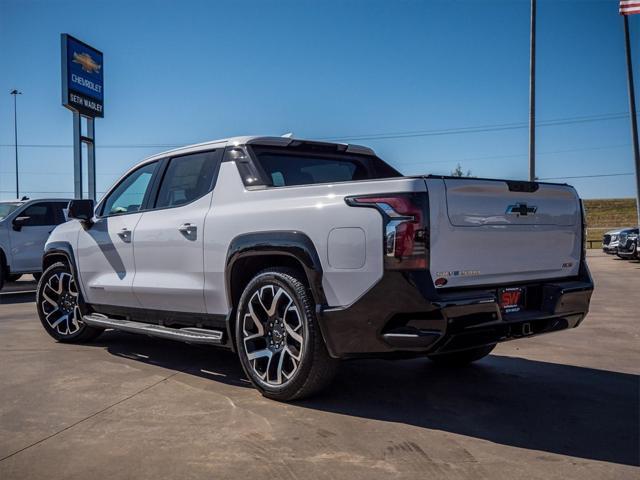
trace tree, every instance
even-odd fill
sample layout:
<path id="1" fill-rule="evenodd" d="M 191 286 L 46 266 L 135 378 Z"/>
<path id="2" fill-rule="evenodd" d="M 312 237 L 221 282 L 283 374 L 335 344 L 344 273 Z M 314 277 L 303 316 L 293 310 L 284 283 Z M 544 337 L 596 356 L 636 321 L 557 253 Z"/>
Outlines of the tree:
<path id="1" fill-rule="evenodd" d="M 471 170 L 467 170 L 466 175 L 462 168 L 460 164 L 461 163 L 458 163 L 455 169 L 451 172 L 451 176 L 458 177 L 469 177 L 473 176 Z"/>

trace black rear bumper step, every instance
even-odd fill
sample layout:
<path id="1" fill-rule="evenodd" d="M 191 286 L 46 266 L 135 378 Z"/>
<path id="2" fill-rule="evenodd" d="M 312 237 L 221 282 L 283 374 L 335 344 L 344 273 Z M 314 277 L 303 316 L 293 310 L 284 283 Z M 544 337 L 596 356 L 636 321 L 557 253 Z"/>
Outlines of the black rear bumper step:
<path id="1" fill-rule="evenodd" d="M 161 338 L 180 341 L 192 344 L 219 345 L 223 345 L 224 332 L 220 330 L 213 330 L 193 327 L 179 328 L 174 328 L 158 325 L 132 321 L 128 320 L 114 319 L 101 314 L 94 313 L 83 316 L 83 322 L 90 326 L 104 328 L 109 328 L 121 331 L 146 335 Z"/>

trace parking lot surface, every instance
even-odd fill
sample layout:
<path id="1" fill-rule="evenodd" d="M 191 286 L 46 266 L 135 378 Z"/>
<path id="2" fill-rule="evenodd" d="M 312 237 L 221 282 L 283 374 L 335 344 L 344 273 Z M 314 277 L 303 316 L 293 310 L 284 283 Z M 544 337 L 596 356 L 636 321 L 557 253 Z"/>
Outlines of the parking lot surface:
<path id="1" fill-rule="evenodd" d="M 588 259 L 597 285 L 589 316 L 578 329 L 498 345 L 492 356 L 462 370 L 442 370 L 423 359 L 397 361 L 365 360 L 345 362 L 331 388 L 321 396 L 289 405 L 264 399 L 248 384 L 233 353 L 108 331 L 91 345 L 56 344 L 43 330 L 36 316 L 33 294 L 0 294 L 0 479 L 126 478 L 273 478 L 277 479 L 468 478 L 612 479 L 639 478 L 640 374 L 640 263 L 623 261 L 595 252 Z"/>

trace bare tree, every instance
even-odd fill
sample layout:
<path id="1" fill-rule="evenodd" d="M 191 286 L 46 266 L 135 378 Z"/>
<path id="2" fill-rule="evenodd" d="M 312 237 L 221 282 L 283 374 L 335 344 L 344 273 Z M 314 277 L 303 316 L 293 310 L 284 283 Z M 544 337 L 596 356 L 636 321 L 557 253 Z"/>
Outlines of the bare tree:
<path id="1" fill-rule="evenodd" d="M 460 164 L 461 163 L 458 163 L 455 169 L 451 172 L 451 176 L 458 177 L 469 177 L 473 176 L 471 170 L 467 170 L 466 175 L 462 168 Z"/>

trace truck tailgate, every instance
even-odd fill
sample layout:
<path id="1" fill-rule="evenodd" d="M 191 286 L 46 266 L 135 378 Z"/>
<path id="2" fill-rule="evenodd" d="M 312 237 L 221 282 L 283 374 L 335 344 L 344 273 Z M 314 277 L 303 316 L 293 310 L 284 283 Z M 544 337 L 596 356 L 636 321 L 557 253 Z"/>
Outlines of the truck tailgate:
<path id="1" fill-rule="evenodd" d="M 574 189 L 566 185 L 463 178 L 426 178 L 430 207 L 430 268 L 433 279 L 447 278 L 444 288 L 515 283 L 573 276 L 578 274 L 582 245 L 582 227 L 580 201 Z"/>

